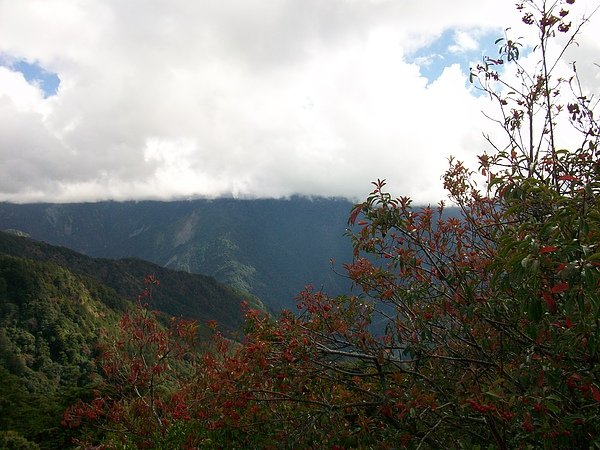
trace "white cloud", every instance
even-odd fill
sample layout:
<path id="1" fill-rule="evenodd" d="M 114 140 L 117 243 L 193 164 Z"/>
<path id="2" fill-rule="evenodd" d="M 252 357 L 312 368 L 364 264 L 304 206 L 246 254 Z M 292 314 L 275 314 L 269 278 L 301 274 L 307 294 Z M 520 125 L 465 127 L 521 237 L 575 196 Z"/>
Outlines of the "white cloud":
<path id="1" fill-rule="evenodd" d="M 438 38 L 444 30 L 455 29 L 455 51 L 473 50 L 479 46 L 480 32 L 500 29 L 520 20 L 511 3 L 475 0 L 402 2 L 387 0 L 284 0 L 192 1 L 150 2 L 146 0 L 0 0 L 0 54 L 33 62 L 59 75 L 61 82 L 57 95 L 45 99 L 39 88 L 29 85 L 18 72 L 0 67 L 0 201 L 70 201 L 104 199 L 188 197 L 198 195 L 282 196 L 295 193 L 364 197 L 373 179 L 386 177 L 396 195 L 411 195 L 420 201 L 437 201 L 443 194 L 440 178 L 450 154 L 470 159 L 484 148 L 479 132 L 487 126 L 480 113 L 483 103 L 466 85 L 467 74 L 455 65 L 449 65 L 435 82 L 424 79 L 417 64 L 407 62 L 406 55 Z M 599 41 L 594 33 L 585 42 L 596 55 Z"/>
<path id="2" fill-rule="evenodd" d="M 43 94 L 38 86 L 29 84 L 21 73 L 11 71 L 5 67 L 0 67 L 0 100 L 4 103 L 10 103 L 10 107 L 19 112 L 32 111 L 37 111 L 41 112 L 44 109 L 43 104 Z"/>
<path id="3" fill-rule="evenodd" d="M 454 43 L 447 49 L 452 53 L 464 53 L 470 51 L 476 50 L 479 46 L 477 39 L 470 32 L 462 30 L 455 31 L 454 39 Z"/>

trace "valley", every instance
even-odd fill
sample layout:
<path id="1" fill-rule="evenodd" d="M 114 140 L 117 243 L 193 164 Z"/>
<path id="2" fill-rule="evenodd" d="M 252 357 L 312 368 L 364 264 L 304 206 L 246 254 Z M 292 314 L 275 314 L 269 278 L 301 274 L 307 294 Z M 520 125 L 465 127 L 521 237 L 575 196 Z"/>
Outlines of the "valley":
<path id="1" fill-rule="evenodd" d="M 294 307 L 294 298 L 308 283 L 334 294 L 347 293 L 350 283 L 333 271 L 330 262 L 340 271 L 341 264 L 352 260 L 351 240 L 345 236 L 348 214 L 352 206 L 351 201 L 339 199 L 293 197 L 289 199 L 236 200 L 226 199 L 161 202 L 152 201 L 67 204 L 18 204 L 0 203 L 0 229 L 13 229 L 50 244 L 64 246 L 92 257 L 109 258 L 140 258 L 168 268 L 212 276 L 219 281 L 257 296 L 273 311 Z"/>

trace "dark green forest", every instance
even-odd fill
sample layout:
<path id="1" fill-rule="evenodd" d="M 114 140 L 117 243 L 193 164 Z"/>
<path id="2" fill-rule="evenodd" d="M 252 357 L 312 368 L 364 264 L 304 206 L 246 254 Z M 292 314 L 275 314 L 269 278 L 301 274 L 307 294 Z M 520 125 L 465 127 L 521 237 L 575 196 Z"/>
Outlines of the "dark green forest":
<path id="1" fill-rule="evenodd" d="M 115 330 L 119 315 L 127 306 L 127 302 L 114 291 L 89 278 L 79 276 L 52 262 L 43 262 L 0 254 L 0 360 L 1 394 L 0 426 L 3 431 L 11 430 L 44 448 L 64 448 L 70 445 L 70 436 L 60 425 L 63 410 L 77 398 L 88 395 L 97 378 L 96 345 L 100 337 Z"/>
<path id="2" fill-rule="evenodd" d="M 209 320 L 218 320 L 224 330 L 232 333 L 240 329 L 243 319 L 239 304 L 246 299 L 255 307 L 263 308 L 262 303 L 251 295 L 223 285 L 210 277 L 174 271 L 137 259 L 115 260 L 91 258 L 62 247 L 58 247 L 0 231 L 0 375 L 1 379 L 0 430 L 17 432 L 17 436 L 7 437 L 17 441 L 21 438 L 37 443 L 43 448 L 67 448 L 70 444 L 71 434 L 60 425 L 65 409 L 77 399 L 90 397 L 101 379 L 97 365 L 97 344 L 115 332 L 120 316 L 129 309 L 143 288 L 144 276 L 154 274 L 161 279 L 164 288 L 155 293 L 152 307 L 162 313 L 162 322 L 166 324 L 169 316 L 192 318 L 201 324 L 199 333 L 206 335 L 204 323 Z"/>
<path id="3" fill-rule="evenodd" d="M 123 309 L 122 302 L 116 298 L 134 300 L 143 288 L 143 281 L 146 275 L 153 274 L 162 281 L 163 288 L 155 294 L 154 301 L 155 308 L 172 316 L 179 316 L 204 322 L 208 320 L 218 320 L 224 328 L 231 331 L 239 328 L 243 321 L 239 308 L 240 301 L 246 300 L 258 308 L 265 308 L 259 299 L 248 293 L 225 285 L 208 276 L 172 270 L 138 259 L 130 258 L 117 260 L 92 258 L 63 247 L 58 247 L 12 234 L 0 232 L 0 253 L 41 261 L 48 261 L 94 282 L 99 286 L 99 299 L 112 308 Z"/>

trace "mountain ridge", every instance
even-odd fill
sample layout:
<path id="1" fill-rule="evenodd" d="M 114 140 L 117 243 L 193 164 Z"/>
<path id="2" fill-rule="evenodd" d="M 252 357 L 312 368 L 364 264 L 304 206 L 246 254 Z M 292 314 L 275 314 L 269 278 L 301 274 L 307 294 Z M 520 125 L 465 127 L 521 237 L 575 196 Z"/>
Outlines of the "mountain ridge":
<path id="1" fill-rule="evenodd" d="M 175 201 L 169 202 L 151 201 L 108 202 L 61 204 L 22 204 L 0 203 L 0 228 L 10 228 L 19 230 L 48 243 L 65 246 L 90 256 L 110 258 L 137 257 L 170 268 L 213 276 L 219 281 L 255 295 L 274 311 L 294 307 L 293 299 L 308 282 L 325 289 L 333 295 L 345 293 L 350 289 L 347 280 L 336 275 L 331 269 L 330 260 L 349 261 L 352 257 L 351 242 L 345 235 L 348 215 L 353 204 L 344 199 L 293 197 L 285 200 L 268 199 L 250 200 L 223 199 Z"/>
<path id="2" fill-rule="evenodd" d="M 161 285 L 153 294 L 153 308 L 172 316 L 177 316 L 204 322 L 208 320 L 218 320 L 225 330 L 236 331 L 243 322 L 243 315 L 240 309 L 240 303 L 246 301 L 256 308 L 265 309 L 261 301 L 252 295 L 222 284 L 212 277 L 180 271 L 176 271 L 136 258 L 125 258 L 117 260 L 105 258 L 93 258 L 64 247 L 56 246 L 21 236 L 0 232 L 0 254 L 37 261 L 49 261 L 74 273 L 91 279 L 111 289 L 121 298 L 134 301 L 143 288 L 143 280 L 149 273 L 160 279 Z"/>

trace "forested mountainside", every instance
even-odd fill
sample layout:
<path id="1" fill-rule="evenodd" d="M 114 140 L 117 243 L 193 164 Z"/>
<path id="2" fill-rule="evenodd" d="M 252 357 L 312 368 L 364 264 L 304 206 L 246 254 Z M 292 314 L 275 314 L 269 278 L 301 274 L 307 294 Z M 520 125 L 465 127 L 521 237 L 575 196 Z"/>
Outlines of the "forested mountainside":
<path id="1" fill-rule="evenodd" d="M 204 320 L 217 320 L 222 330 L 231 331 L 238 329 L 242 322 L 241 302 L 246 299 L 254 307 L 264 307 L 256 298 L 219 283 L 213 278 L 164 268 L 138 259 L 113 260 L 92 258 L 62 247 L 58 247 L 0 231 L 0 448 L 10 442 L 35 442 L 44 448 L 66 448 L 70 443 L 70 432 L 59 425 L 64 409 L 76 399 L 89 397 L 95 384 L 99 379 L 97 363 L 97 344 L 115 331 L 119 319 L 141 292 L 145 275 L 154 274 L 162 284 L 153 293 L 150 306 L 167 314 L 196 319 L 201 323 L 199 330 L 202 337 Z"/>
<path id="2" fill-rule="evenodd" d="M 70 442 L 69 432 L 60 426 L 63 410 L 76 398 L 88 396 L 97 373 L 96 361 L 98 339 L 115 329 L 119 314 L 127 306 L 127 301 L 112 290 L 90 278 L 75 274 L 53 262 L 45 262 L 0 254 L 0 432 L 16 432 L 12 440 L 26 439 L 38 443 L 44 448 L 65 448 Z"/>
<path id="3" fill-rule="evenodd" d="M 294 297 L 309 283 L 318 288 L 323 287 L 332 294 L 347 292 L 348 282 L 331 270 L 330 259 L 337 261 L 337 267 L 352 259 L 350 240 L 345 236 L 348 214 L 353 204 L 347 200 L 335 199 L 294 197 L 286 200 L 246 200 L 224 199 L 162 202 L 154 201 L 128 202 L 108 202 L 77 204 L 0 204 L 0 229 L 15 229 L 52 244 L 65 246 L 93 257 L 115 258 L 132 257 L 144 259 L 166 267 L 214 276 L 219 281 L 254 294 L 275 310 L 292 307 Z"/>
<path id="4" fill-rule="evenodd" d="M 102 287 L 97 297 L 110 307 L 120 309 L 122 304 L 114 298 L 134 300 L 143 288 L 143 281 L 146 275 L 151 274 L 160 280 L 162 286 L 153 293 L 153 307 L 166 314 L 204 322 L 210 320 L 217 320 L 224 330 L 237 330 L 243 320 L 239 304 L 246 299 L 253 307 L 264 309 L 263 303 L 252 295 L 222 284 L 211 277 L 168 269 L 143 260 L 130 258 L 118 260 L 92 258 L 63 247 L 59 247 L 8 233 L 0 232 L 0 253 L 27 259 L 51 262 L 73 273 L 92 280 Z"/>

